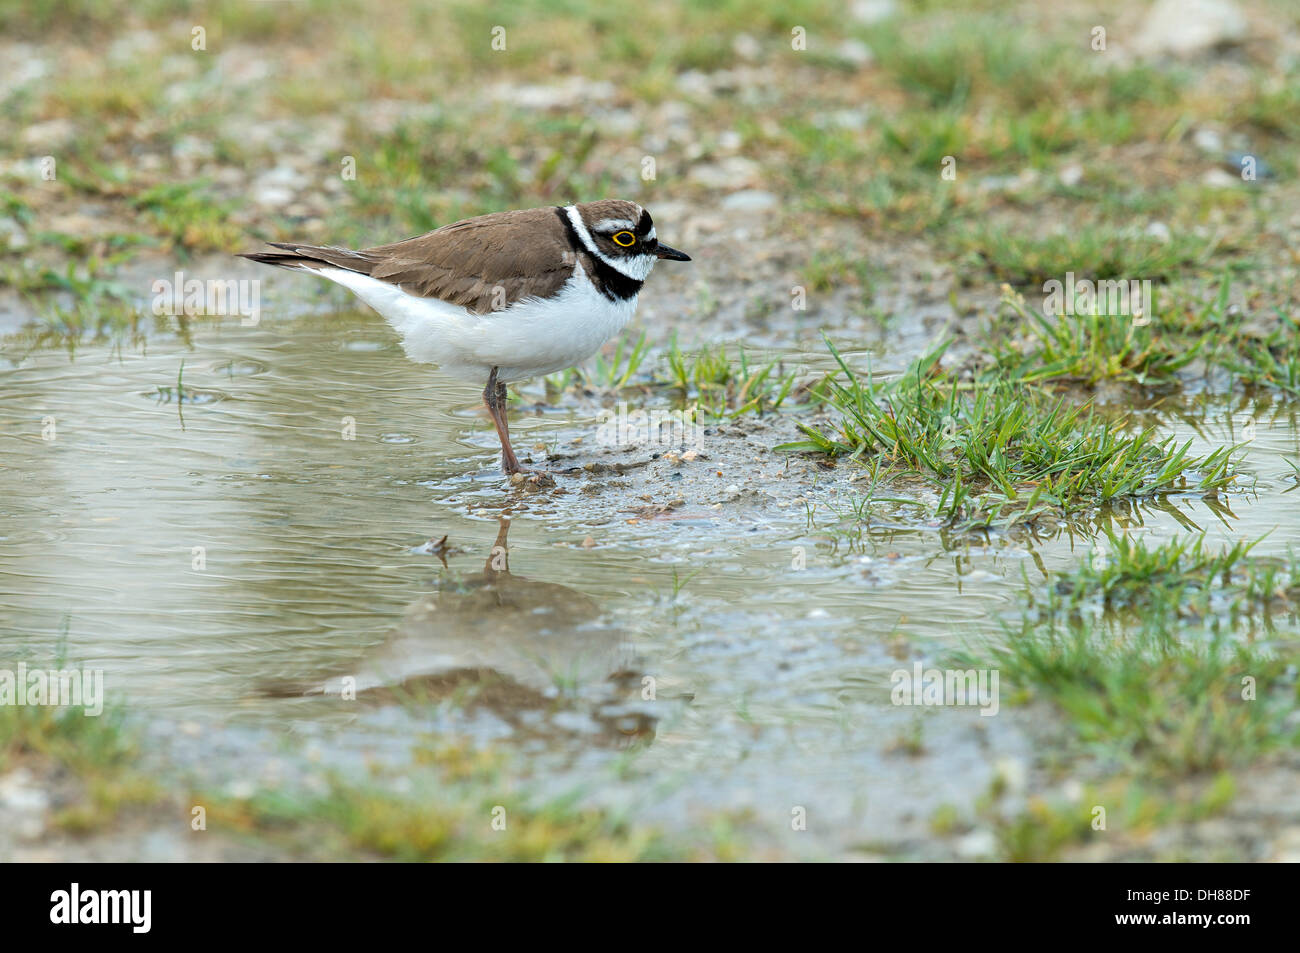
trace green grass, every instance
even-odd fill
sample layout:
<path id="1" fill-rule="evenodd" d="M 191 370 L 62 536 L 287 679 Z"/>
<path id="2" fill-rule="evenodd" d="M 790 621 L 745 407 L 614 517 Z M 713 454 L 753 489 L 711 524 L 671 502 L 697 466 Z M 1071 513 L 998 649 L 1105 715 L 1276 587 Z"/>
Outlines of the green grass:
<path id="1" fill-rule="evenodd" d="M 1005 792 L 997 783 L 977 806 L 977 816 L 995 832 L 999 858 L 1014 861 L 1056 861 L 1077 848 L 1104 843 L 1109 857 L 1149 857 L 1151 834 L 1163 827 L 1186 825 L 1224 813 L 1235 795 L 1237 773 L 1260 761 L 1300 746 L 1300 728 L 1293 719 L 1299 697 L 1300 632 L 1294 626 L 1295 605 L 1300 597 L 1300 559 L 1293 551 L 1285 558 L 1255 556 L 1260 539 L 1210 547 L 1203 536 L 1173 538 L 1159 543 L 1109 532 L 1106 549 L 1094 548 L 1080 564 L 1058 574 L 1046 587 L 1029 589 L 1018 624 L 1008 625 L 997 640 L 974 642 L 948 655 L 954 668 L 995 668 L 1010 706 L 1044 702 L 1060 713 L 1067 743 L 1053 742 L 1054 759 L 1076 779 L 1076 795 L 1050 796 L 1037 789 L 1024 801 L 1002 802 Z M 1239 623 L 1246 614 L 1274 619 L 1267 639 L 1247 635 Z M 1156 859 L 1188 859 L 1165 847 Z M 1103 809 L 1105 829 L 1093 826 Z M 1105 781 L 1085 783 L 1078 780 L 1100 775 Z"/>
<path id="2" fill-rule="evenodd" d="M 676 838 L 607 810 L 580 806 L 576 794 L 541 799 L 518 789 L 502 750 L 427 738 L 414 745 L 409 775 L 429 784 L 423 795 L 394 794 L 377 778 L 365 783 L 330 777 L 325 794 L 262 789 L 246 800 L 195 790 L 187 803 L 205 806 L 208 830 L 221 835 L 253 835 L 290 855 L 327 858 L 376 856 L 401 861 L 467 860 L 528 861 L 645 861 L 736 858 L 741 851 L 729 824 L 713 824 L 711 835 Z M 130 808 L 176 811 L 165 802 L 162 782 L 137 772 L 138 744 L 118 708 L 108 706 L 100 717 L 87 717 L 78 709 L 0 705 L 0 775 L 24 764 L 58 783 L 57 804 L 51 823 L 72 834 L 104 833 Z M 492 828 L 494 807 L 506 808 L 504 831 Z"/>
<path id="3" fill-rule="evenodd" d="M 1153 289 L 1153 314 L 1140 314 L 1142 304 L 1130 303 L 1127 314 L 1111 314 L 1109 296 L 1101 287 L 1090 307 L 1080 298 L 1075 314 L 1050 314 L 1029 306 L 1025 298 L 1005 287 L 1002 314 L 986 326 L 983 344 L 989 363 L 987 370 L 1001 378 L 1029 383 L 1063 381 L 1094 385 L 1106 379 L 1146 385 L 1175 384 L 1180 373 L 1195 362 L 1227 370 L 1239 381 L 1300 394 L 1300 324 L 1296 318 L 1275 307 L 1273 322 L 1257 323 L 1247 311 L 1230 306 L 1231 279 L 1225 274 L 1214 291 L 1198 301 L 1182 288 L 1159 294 Z"/>
<path id="4" fill-rule="evenodd" d="M 885 121 L 882 130 L 884 146 L 917 167 L 934 173 L 946 157 L 966 157 L 968 146 L 974 134 L 967 116 L 952 110 L 927 111 L 914 110 L 903 112 Z"/>
<path id="5" fill-rule="evenodd" d="M 1019 628 L 1008 633 L 1006 644 L 989 648 L 986 660 L 1009 686 L 1022 687 L 1059 707 L 1077 741 L 1129 767 L 1159 773 L 1180 774 L 1221 770 L 1300 741 L 1288 718 L 1297 703 L 1295 678 L 1296 646 L 1293 642 L 1281 653 L 1242 640 L 1210 622 L 1199 628 L 1180 615 L 1180 595 L 1154 592 L 1142 616 L 1129 622 L 1107 621 L 1072 611 L 1070 602 L 1055 598 L 1024 618 Z M 1256 698 L 1244 698 L 1248 678 L 1254 680 Z"/>
<path id="6" fill-rule="evenodd" d="M 1254 385 L 1272 387 L 1300 397 L 1300 314 L 1288 314 L 1276 309 L 1277 323 L 1274 329 L 1261 337 L 1242 331 L 1239 335 L 1224 342 L 1218 361 L 1241 380 Z"/>
<path id="7" fill-rule="evenodd" d="M 1177 104 L 1189 75 L 1178 68 L 1112 64 L 1110 69 L 1097 70 L 1097 54 L 1088 47 L 1089 35 L 1047 31 L 1034 37 L 1017 29 L 1006 11 L 967 11 L 958 19 L 947 13 L 905 22 L 885 23 L 873 29 L 870 37 L 884 71 L 919 105 L 931 110 L 968 109 L 973 113 L 978 107 L 997 102 L 1004 114 L 1029 114 L 1045 104 L 1072 103 L 1074 114 L 1112 114 L 1140 106 Z"/>
<path id="8" fill-rule="evenodd" d="M 285 846 L 318 853 L 327 847 L 332 858 L 359 851 L 402 862 L 461 861 L 542 862 L 553 861 L 606 862 L 688 859 L 695 851 L 669 845 L 657 831 L 634 828 L 603 811 L 581 809 L 561 799 L 538 807 L 516 806 L 515 798 L 484 795 L 481 801 L 460 801 L 441 789 L 426 799 L 394 795 L 377 789 L 334 781 L 328 794 L 320 797 L 291 796 L 281 792 L 262 792 L 247 801 L 219 801 L 208 813 L 213 830 L 257 835 Z M 505 807 L 506 830 L 493 831 L 493 807 Z"/>
<path id="9" fill-rule="evenodd" d="M 1289 548 L 1287 556 L 1254 557 L 1251 552 L 1264 538 L 1211 547 L 1203 536 L 1177 537 L 1151 546 L 1142 538 L 1106 530 L 1107 549 L 1092 548 L 1081 564 L 1056 582 L 1055 594 L 1076 603 L 1093 600 L 1108 610 L 1141 610 L 1153 601 L 1165 606 L 1171 599 L 1180 618 L 1198 619 L 1216 615 L 1236 621 L 1248 616 L 1261 616 L 1272 630 L 1276 618 L 1300 605 L 1300 557 Z"/>
<path id="10" fill-rule="evenodd" d="M 86 716 L 81 709 L 33 705 L 0 705 L 0 775 L 21 764 L 31 764 L 41 777 L 47 774 L 60 782 L 57 804 L 50 820 L 55 827 L 74 833 L 102 830 L 112 824 L 123 810 L 156 803 L 160 797 L 160 786 L 133 768 L 139 750 L 134 736 L 125 728 L 121 710 L 107 705 L 99 716 Z M 62 662 L 53 667 L 66 668 Z"/>
<path id="11" fill-rule="evenodd" d="M 1140 313 L 1142 306 L 1138 301 L 1130 304 L 1128 313 L 1109 314 L 1105 303 L 1096 301 L 1088 311 L 1072 314 L 1049 315 L 1028 305 L 1024 297 L 1008 290 L 1002 301 L 1012 320 L 992 323 L 984 345 L 999 377 L 1024 383 L 1067 380 L 1093 385 L 1105 380 L 1129 381 L 1140 385 L 1173 383 L 1179 372 L 1198 358 L 1204 349 L 1220 340 L 1211 329 L 1189 334 L 1154 315 Z M 1027 340 L 1018 340 L 1015 332 L 1022 332 Z"/>
<path id="12" fill-rule="evenodd" d="M 1167 243 L 1125 225 L 1121 226 L 1099 223 L 1043 235 L 1020 227 L 996 226 L 972 227 L 956 236 L 953 250 L 986 269 L 993 276 L 1014 286 L 1039 286 L 1050 280 L 1064 281 L 1067 272 L 1090 280 L 1135 279 L 1161 280 L 1208 261 L 1216 250 L 1215 240 L 1180 230 Z"/>
<path id="13" fill-rule="evenodd" d="M 960 17 L 926 12 L 869 28 L 864 35 L 879 63 L 859 97 L 871 101 L 881 118 L 861 128 L 840 128 L 805 110 L 791 110 L 783 119 L 783 137 L 760 134 L 758 139 L 785 152 L 776 170 L 788 180 L 789 190 L 815 209 L 863 220 L 885 232 L 942 230 L 941 239 L 958 223 L 979 223 L 974 244 L 980 246 L 986 212 L 995 202 L 971 189 L 968 183 L 991 174 L 1050 169 L 1060 153 L 1083 152 L 1092 168 L 1098 146 L 1155 141 L 1177 120 L 1190 74 L 1176 69 L 1115 65 L 1101 71 L 1084 33 L 1048 32 L 1031 37 L 1017 30 L 1005 11 L 965 10 Z M 1043 255 L 1044 250 L 1021 246 L 1004 250 L 991 264 L 1010 272 L 1017 258 Z M 953 157 L 960 185 L 938 178 L 942 162 Z"/>
<path id="14" fill-rule="evenodd" d="M 760 415 L 780 409 L 793 390 L 797 375 L 796 371 L 785 372 L 778 361 L 762 364 L 752 363 L 743 348 L 738 348 L 735 357 L 730 356 L 725 345 L 705 346 L 690 355 L 681 350 L 674 335 L 666 358 L 667 370 L 658 380 L 679 393 L 683 399 L 694 402 L 703 417 L 718 420 L 737 417 L 750 412 Z"/>
<path id="15" fill-rule="evenodd" d="M 1018 624 L 1007 628 L 1000 640 L 954 652 L 954 665 L 994 667 L 1019 700 L 1043 699 L 1061 710 L 1074 741 L 1127 771 L 1145 775 L 1179 776 L 1230 769 L 1300 742 L 1300 729 L 1290 718 L 1300 697 L 1295 668 L 1300 659 L 1300 633 L 1292 627 L 1274 628 L 1267 639 L 1247 638 L 1239 623 L 1245 613 L 1288 618 L 1300 593 L 1300 561 L 1293 552 L 1287 560 L 1251 556 L 1259 540 L 1211 549 L 1202 537 L 1176 538 L 1154 545 L 1129 537 L 1110 534 L 1107 551 L 1092 551 L 1080 565 L 1059 575 L 1046 590 L 1031 591 Z"/>
<path id="16" fill-rule="evenodd" d="M 878 31 L 878 38 L 887 41 L 878 48 L 882 67 L 894 76 L 900 86 L 934 108 L 961 104 L 972 98 L 995 95 L 1008 97 L 1018 106 L 1030 106 L 1059 97 L 1063 87 L 1078 80 L 1081 57 L 1067 55 L 1048 43 L 1029 43 L 998 19 L 985 17 L 925 30 L 913 38 L 887 26 Z"/>
<path id="17" fill-rule="evenodd" d="M 985 523 L 1026 520 L 1052 509 L 1069 514 L 1113 500 L 1151 497 L 1180 492 L 1219 493 L 1234 482 L 1233 448 L 1223 447 L 1201 458 L 1190 453 L 1191 441 L 1178 446 L 1172 438 L 1159 439 L 1152 428 L 1131 434 L 1123 420 L 1108 420 L 1085 406 L 1073 407 L 1030 386 L 994 381 L 963 382 L 938 366 L 947 344 L 934 348 L 898 378 L 888 382 L 855 373 L 828 340 L 843 377 L 826 382 L 829 406 L 842 415 L 834 429 L 800 423 L 807 440 L 776 448 L 786 452 L 814 452 L 918 474 L 940 488 L 939 515 L 954 522 Z"/>
<path id="18" fill-rule="evenodd" d="M 413 766 L 401 776 L 414 784 L 414 793 L 393 794 L 390 776 L 375 770 L 367 780 L 326 777 L 327 791 L 317 794 L 283 790 L 260 790 L 247 799 L 195 797 L 196 803 L 208 803 L 211 830 L 267 838 L 280 847 L 313 857 L 373 856 L 400 861 L 609 862 L 734 859 L 740 852 L 736 834 L 724 817 L 689 838 L 667 835 L 655 827 L 636 824 L 626 814 L 582 805 L 580 792 L 542 798 L 532 795 L 510 775 L 512 760 L 502 749 L 424 737 L 413 747 Z"/>
<path id="19" fill-rule="evenodd" d="M 78 708 L 66 708 L 38 705 L 0 705 L 0 769 L 8 768 L 14 759 L 33 754 L 49 757 L 77 772 L 111 769 L 126 764 L 135 751 L 134 744 L 123 730 L 121 713 L 107 707 L 101 716 L 88 717 Z"/>
<path id="20" fill-rule="evenodd" d="M 438 10 L 389 2 L 368 18 L 356 2 L 249 3 L 219 2 L 209 29 L 209 51 L 171 57 L 164 73 L 147 57 L 129 67 L 85 58 L 0 104 L 0 133 L 11 135 L 51 117 L 74 121 L 78 133 L 60 160 L 61 202 L 76 192 L 102 200 L 138 231 L 181 251 L 234 251 L 247 236 L 301 237 L 302 221 L 278 209 L 244 209 L 247 190 L 220 175 L 282 162 L 276 146 L 239 138 L 227 120 L 239 108 L 255 123 L 277 117 L 307 124 L 341 115 L 346 126 L 339 149 L 358 158 L 357 177 L 334 202 L 321 233 L 334 243 L 358 245 L 378 235 L 403 236 L 484 211 L 624 194 L 653 206 L 660 197 L 714 202 L 712 191 L 691 186 L 679 148 L 664 150 L 658 180 L 645 182 L 627 145 L 659 128 L 650 110 L 667 101 L 682 106 L 707 161 L 720 133 L 733 131 L 792 213 L 849 217 L 872 235 L 927 234 L 947 255 L 966 255 L 966 271 L 1020 283 L 1075 273 L 1159 278 L 1193 270 L 1224 247 L 1189 232 L 1226 202 L 1247 203 L 1245 195 L 1222 189 L 1195 206 L 1185 190 L 1134 180 L 1133 160 L 1095 154 L 1109 145 L 1178 145 L 1196 123 L 1209 121 L 1249 128 L 1265 152 L 1294 133 L 1295 70 L 1250 68 L 1250 83 L 1207 97 L 1185 67 L 1100 63 L 1073 25 L 1024 34 L 1011 12 L 975 3 L 954 11 L 910 6 L 885 23 L 863 26 L 815 0 L 656 4 L 628 20 L 588 0 L 481 4 L 458 0 Z M 105 41 L 141 28 L 173 32 L 193 19 L 184 3 L 59 0 L 38 12 L 0 12 L 6 30 L 58 44 L 58 23 L 80 23 Z M 1100 200 L 1100 222 L 1045 237 L 1035 223 L 989 217 L 1007 203 L 971 187 L 984 175 L 1053 170 L 1063 154 L 1077 155 L 1089 172 L 1081 187 L 1053 192 L 1059 208 L 1032 207 L 1034 217 L 1089 223 Z M 483 96 L 485 84 L 553 82 L 558 72 L 613 82 L 630 125 L 612 133 L 578 108 L 537 109 Z M 247 94 L 177 98 L 176 92 L 205 86 L 219 50 L 256 54 L 261 47 L 292 40 L 313 50 L 312 60 Z M 762 96 L 686 94 L 677 84 L 683 70 L 717 71 L 746 64 L 733 39 L 741 31 L 753 39 L 770 82 Z M 198 135 L 218 146 L 193 182 L 136 161 L 140 153 L 163 157 L 182 135 Z M 869 249 L 855 248 L 799 268 L 814 288 L 856 279 L 866 292 Z M 376 130 L 354 104 L 371 101 L 435 102 L 430 115 Z M 1127 229 L 1138 211 L 1119 207 L 1124 192 L 1145 217 L 1164 217 L 1174 229 L 1173 241 L 1159 244 Z M 830 51 L 842 38 L 867 41 L 876 58 L 870 67 L 848 68 Z M 1297 365 L 1270 363 L 1273 350 L 1250 359 L 1258 374 L 1293 386 Z M 1264 229 L 1235 215 L 1230 223 L 1244 247 L 1267 247 Z M 958 160 L 958 182 L 939 179 L 939 163 L 949 154 Z M 808 30 L 809 51 L 790 49 L 792 24 Z M 509 51 L 491 49 L 491 30 L 505 25 Z M 237 207 L 255 220 L 237 227 L 228 220 Z M 336 171 L 340 156 L 325 152 L 320 167 Z M 833 118 L 858 113 L 860 128 Z M 1196 182 L 1200 157 L 1182 177 Z M 1116 182 L 1093 183 L 1099 168 Z"/>
<path id="21" fill-rule="evenodd" d="M 798 374 L 797 370 L 785 371 L 780 362 L 754 363 L 742 347 L 730 354 L 726 345 L 703 346 L 690 353 L 681 350 L 675 334 L 653 375 L 648 375 L 641 369 L 650 353 L 646 336 L 643 332 L 633 345 L 620 338 L 609 356 L 598 354 L 593 370 L 577 368 L 551 375 L 546 380 L 547 393 L 554 397 L 575 385 L 608 393 L 620 393 L 628 391 L 672 391 L 677 405 L 694 406 L 700 420 L 720 421 L 750 413 L 761 415 L 781 409 L 794 391 Z"/>
<path id="22" fill-rule="evenodd" d="M 979 814 L 994 829 L 999 859 L 1013 862 L 1051 862 L 1060 860 L 1067 850 L 1103 841 L 1112 852 L 1130 850 L 1141 851 L 1156 831 L 1165 826 L 1194 822 L 1223 814 L 1236 795 L 1236 785 L 1230 772 L 1222 772 L 1195 786 L 1197 790 L 1174 797 L 1161 785 L 1125 776 L 1081 789 L 1076 800 L 1033 795 L 1022 810 L 1006 811 L 999 802 L 1001 795 L 996 789 L 984 798 Z M 1176 860 L 1185 858 L 1160 856 L 1159 860 Z M 1104 827 L 1093 827 L 1104 820 Z"/>
<path id="23" fill-rule="evenodd" d="M 123 259 L 117 255 L 105 259 L 92 254 L 87 258 L 69 261 L 61 268 L 5 265 L 0 273 L 0 282 L 28 295 L 55 292 L 62 292 L 72 297 L 76 302 L 92 304 L 105 301 L 129 301 L 129 290 L 112 275 L 113 268 Z M 69 247 L 68 254 L 77 254 L 82 249 Z M 43 236 L 48 242 L 51 236 Z"/>
<path id="24" fill-rule="evenodd" d="M 362 215 L 375 226 L 415 235 L 453 221 L 510 207 L 528 207 L 591 199 L 615 193 L 607 176 L 590 173 L 594 151 L 600 141 L 595 129 L 583 116 L 527 117 L 510 109 L 480 105 L 475 113 L 440 114 L 429 119 L 405 121 L 367 153 L 348 192 L 353 200 L 352 215 Z"/>
<path id="25" fill-rule="evenodd" d="M 1263 82 L 1256 80 L 1245 103 L 1233 115 L 1233 119 L 1266 134 L 1273 135 L 1292 141 L 1300 138 L 1300 71 L 1293 68 L 1289 74 L 1279 78 L 1280 82 Z"/>
<path id="26" fill-rule="evenodd" d="M 836 251 L 832 252 L 822 251 L 815 252 L 801 270 L 801 280 L 811 293 L 828 292 L 845 285 L 853 286 L 860 290 L 864 299 L 869 301 L 871 296 L 873 267 L 869 260 L 855 251 Z"/>
<path id="27" fill-rule="evenodd" d="M 220 200 L 212 195 L 206 182 L 164 183 L 145 190 L 132 199 L 132 204 L 152 222 L 156 231 L 163 235 L 174 247 L 191 251 L 230 251 L 246 241 L 241 230 L 229 221 L 229 214 L 234 202 Z"/>
<path id="28" fill-rule="evenodd" d="M 1187 364 L 1182 357 L 1193 352 L 1207 365 L 1227 371 L 1238 381 L 1249 386 L 1274 388 L 1291 395 L 1300 395 L 1300 314 L 1278 306 L 1253 310 L 1232 305 L 1233 280 L 1226 274 L 1220 278 L 1217 288 L 1206 287 L 1200 296 L 1183 288 L 1167 295 L 1168 301 L 1151 319 L 1151 336 L 1134 335 L 1147 349 L 1145 354 L 1131 347 L 1126 350 L 1130 365 L 1136 355 L 1152 361 L 1154 369 L 1176 370 Z M 1085 341 L 1100 349 L 1119 347 L 1113 328 L 1107 339 L 1097 343 L 1097 337 L 1073 332 L 1081 344 L 1073 349 L 1075 357 L 1082 357 Z M 1294 289 L 1288 286 L 1271 290 L 1270 294 L 1294 300 Z M 1055 336 L 1064 338 L 1069 333 L 1058 329 Z M 1040 365 L 1047 355 L 1045 350 L 1038 355 Z M 1068 355 L 1071 348 L 1067 345 L 1061 352 Z"/>

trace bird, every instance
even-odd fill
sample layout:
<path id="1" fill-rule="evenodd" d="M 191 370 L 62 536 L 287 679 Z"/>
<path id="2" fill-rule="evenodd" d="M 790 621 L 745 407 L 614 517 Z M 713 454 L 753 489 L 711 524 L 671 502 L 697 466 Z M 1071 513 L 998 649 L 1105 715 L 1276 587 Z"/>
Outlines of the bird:
<path id="1" fill-rule="evenodd" d="M 524 472 L 511 446 L 506 415 L 506 385 L 575 366 L 624 329 L 634 315 L 640 291 L 658 260 L 691 261 L 690 256 L 659 241 L 651 214 L 639 204 L 625 199 L 603 199 L 584 203 L 497 212 L 463 220 L 402 241 L 357 250 L 292 242 L 268 242 L 276 251 L 249 252 L 239 255 L 257 262 L 312 273 L 344 286 L 387 320 L 401 338 L 405 355 L 415 362 L 435 364 L 441 372 L 460 381 L 486 382 L 482 396 L 502 446 L 502 467 L 508 477 Z"/>

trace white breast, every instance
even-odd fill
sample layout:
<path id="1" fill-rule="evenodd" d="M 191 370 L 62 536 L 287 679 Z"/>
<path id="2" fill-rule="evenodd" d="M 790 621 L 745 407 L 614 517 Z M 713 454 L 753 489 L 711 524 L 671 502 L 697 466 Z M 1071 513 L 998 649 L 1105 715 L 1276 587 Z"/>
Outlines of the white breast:
<path id="1" fill-rule="evenodd" d="M 389 283 L 343 269 L 323 268 L 315 272 L 348 288 L 388 320 L 401 337 L 404 349 L 409 359 L 438 365 L 443 372 L 466 381 L 485 382 L 493 366 L 498 368 L 498 380 L 508 383 L 562 370 L 583 361 L 624 328 L 635 313 L 636 298 L 613 302 L 598 291 L 579 264 L 559 293 L 551 298 L 525 298 L 505 310 L 476 316 L 462 308 L 437 299 L 414 296 Z"/>

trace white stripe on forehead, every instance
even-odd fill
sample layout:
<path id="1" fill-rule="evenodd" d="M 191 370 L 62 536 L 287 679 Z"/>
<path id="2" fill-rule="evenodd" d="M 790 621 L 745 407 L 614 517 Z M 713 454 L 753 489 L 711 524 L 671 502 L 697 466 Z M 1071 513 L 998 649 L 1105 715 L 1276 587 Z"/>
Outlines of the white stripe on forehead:
<path id="1" fill-rule="evenodd" d="M 581 242 L 588 252 L 604 260 L 604 256 L 595 245 L 592 236 L 587 228 L 577 207 L 572 204 L 564 208 L 571 225 L 578 236 Z"/>
<path id="2" fill-rule="evenodd" d="M 634 230 L 634 223 L 629 220 L 623 219 L 604 219 L 594 225 L 594 229 L 598 232 L 614 231 L 619 230 Z"/>
<path id="3" fill-rule="evenodd" d="M 580 241 L 589 253 L 620 273 L 630 278 L 643 281 L 647 278 L 657 259 L 655 255 L 638 255 L 617 260 L 609 258 L 598 249 L 576 206 L 565 206 L 565 212 Z"/>

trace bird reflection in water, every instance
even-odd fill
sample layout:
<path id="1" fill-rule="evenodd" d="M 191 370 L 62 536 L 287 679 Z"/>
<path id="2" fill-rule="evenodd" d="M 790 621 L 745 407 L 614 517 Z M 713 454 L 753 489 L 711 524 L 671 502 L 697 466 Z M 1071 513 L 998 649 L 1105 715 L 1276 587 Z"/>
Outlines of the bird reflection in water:
<path id="1" fill-rule="evenodd" d="M 468 711 L 489 710 L 522 735 L 578 734 L 611 744 L 653 737 L 656 702 L 642 699 L 642 670 L 622 630 L 605 622 L 594 599 L 568 586 L 515 575 L 509 566 L 509 518 L 500 518 L 497 536 L 481 572 L 461 577 L 448 573 L 434 589 L 414 601 L 385 641 L 365 651 L 350 671 L 336 670 L 313 684 L 263 686 L 266 693 L 279 696 L 316 695 L 367 706 L 453 702 Z M 456 552 L 443 540 L 425 551 L 443 558 Z"/>

